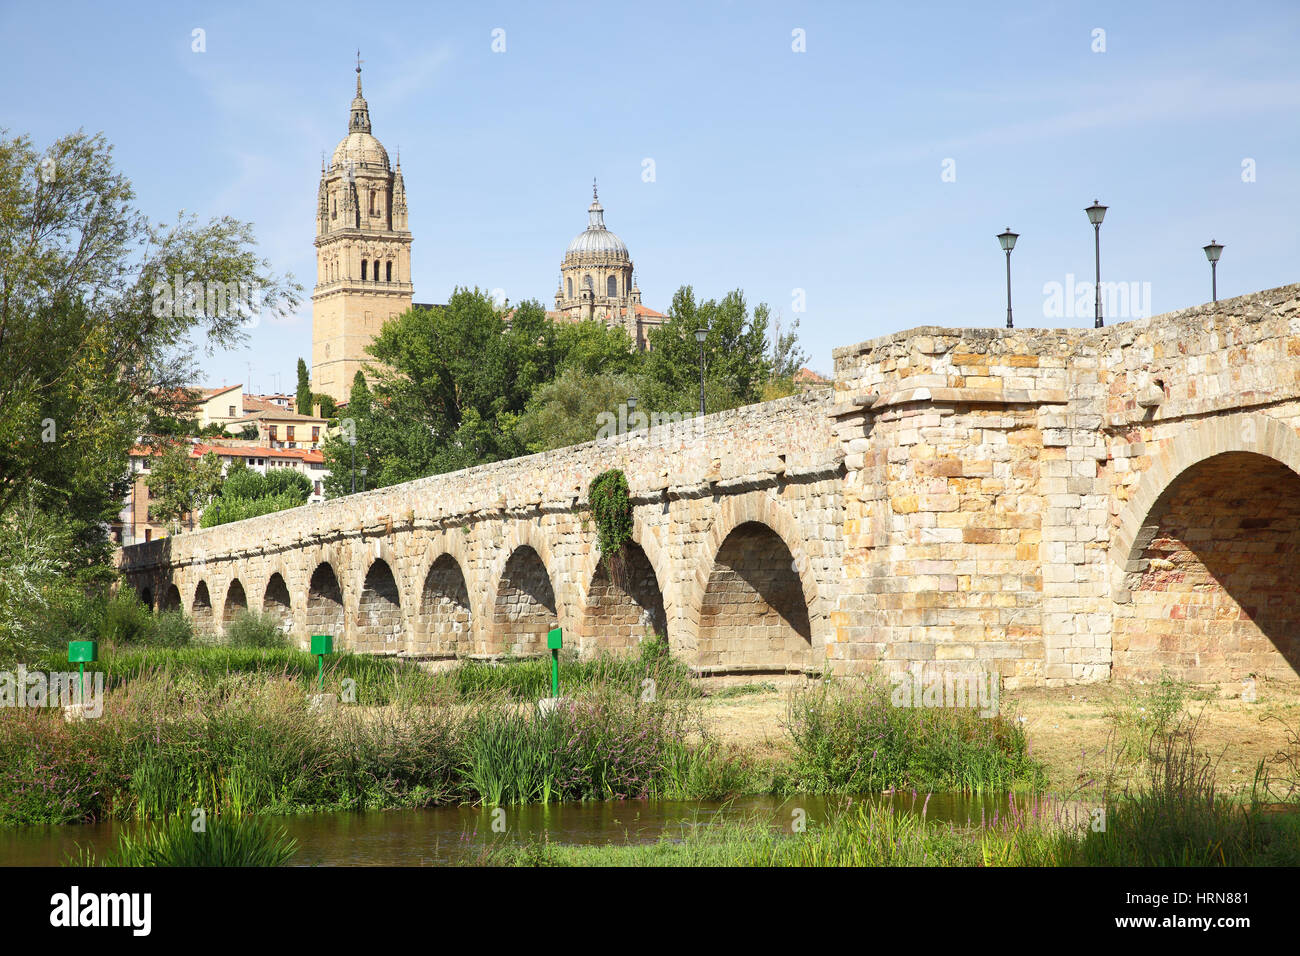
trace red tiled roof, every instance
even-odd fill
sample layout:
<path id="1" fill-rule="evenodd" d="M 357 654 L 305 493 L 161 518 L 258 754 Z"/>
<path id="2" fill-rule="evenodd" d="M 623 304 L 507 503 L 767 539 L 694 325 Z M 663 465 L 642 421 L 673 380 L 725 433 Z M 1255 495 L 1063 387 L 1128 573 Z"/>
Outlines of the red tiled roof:
<path id="1" fill-rule="evenodd" d="M 636 315 L 646 317 L 668 319 L 666 315 L 643 305 L 638 304 L 634 307 Z"/>
<path id="2" fill-rule="evenodd" d="M 207 444 L 198 444 L 192 451 L 192 457 L 199 457 L 210 451 L 222 456 L 245 458 L 258 457 L 282 459 L 296 459 L 309 463 L 324 463 L 323 453 L 317 449 L 291 448 L 273 448 L 250 446 L 239 447 Z"/>
<path id="3" fill-rule="evenodd" d="M 792 377 L 796 383 L 804 382 L 815 383 L 825 383 L 829 380 L 809 368 L 805 367 L 796 372 Z"/>
<path id="4" fill-rule="evenodd" d="M 242 388 L 242 383 L 233 385 L 216 388 L 206 388 L 192 389 L 197 392 L 205 399 L 213 397 L 217 395 L 233 389 Z"/>

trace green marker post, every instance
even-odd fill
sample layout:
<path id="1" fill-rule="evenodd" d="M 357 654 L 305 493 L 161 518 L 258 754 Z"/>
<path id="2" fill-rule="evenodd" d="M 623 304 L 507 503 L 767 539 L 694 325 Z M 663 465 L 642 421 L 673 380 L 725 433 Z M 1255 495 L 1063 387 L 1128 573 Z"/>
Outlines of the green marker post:
<path id="1" fill-rule="evenodd" d="M 558 656 L 562 643 L 562 629 L 558 627 L 548 631 L 548 647 L 551 652 L 551 689 L 553 698 L 559 698 L 558 667 Z"/>
<path id="2" fill-rule="evenodd" d="M 324 656 L 333 653 L 333 640 L 331 635 L 312 635 L 310 649 L 312 654 L 318 656 L 318 689 L 323 692 L 323 666 Z"/>
<path id="3" fill-rule="evenodd" d="M 79 663 L 80 675 L 80 701 L 84 704 L 85 700 L 84 679 L 84 667 L 86 662 L 93 662 L 97 660 L 97 642 L 92 640 L 86 641 L 75 641 L 69 642 L 68 661 Z"/>

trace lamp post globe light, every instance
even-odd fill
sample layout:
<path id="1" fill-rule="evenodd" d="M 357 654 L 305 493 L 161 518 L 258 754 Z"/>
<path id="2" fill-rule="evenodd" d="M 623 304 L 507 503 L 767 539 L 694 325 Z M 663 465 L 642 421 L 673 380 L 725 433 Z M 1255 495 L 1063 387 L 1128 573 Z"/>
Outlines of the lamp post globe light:
<path id="1" fill-rule="evenodd" d="M 1013 328 L 1013 322 L 1011 298 L 1011 276 L 1010 261 L 1011 253 L 1015 245 L 1018 235 L 1010 230 L 1009 225 L 1005 231 L 997 236 L 1000 244 L 1006 255 L 1007 297 L 1007 329 Z"/>
<path id="2" fill-rule="evenodd" d="M 708 332 L 708 328 L 697 328 L 694 333 L 697 342 L 699 346 L 700 382 L 700 416 L 706 415 L 705 406 L 705 383 L 704 376 L 705 368 L 704 345 Z"/>
<path id="3" fill-rule="evenodd" d="M 1101 224 L 1108 207 L 1100 204 L 1098 200 L 1094 199 L 1094 203 L 1085 209 L 1090 222 L 1093 224 L 1095 233 L 1095 256 L 1096 266 L 1095 289 L 1095 327 L 1100 328 L 1104 326 L 1101 304 L 1099 234 Z"/>
<path id="4" fill-rule="evenodd" d="M 1223 248 L 1223 244 L 1217 244 L 1213 238 L 1210 244 L 1203 247 L 1206 256 L 1211 265 L 1212 273 L 1212 301 L 1217 303 L 1217 263 L 1221 255 Z"/>

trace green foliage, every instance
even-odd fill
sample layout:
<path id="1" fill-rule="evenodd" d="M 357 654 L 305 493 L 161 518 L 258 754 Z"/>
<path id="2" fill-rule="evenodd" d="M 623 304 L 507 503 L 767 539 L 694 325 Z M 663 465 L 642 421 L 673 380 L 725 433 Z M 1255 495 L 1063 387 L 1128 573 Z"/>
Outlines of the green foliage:
<path id="1" fill-rule="evenodd" d="M 706 388 L 706 410 L 713 412 L 757 402 L 763 385 L 772 375 L 771 360 L 766 352 L 769 308 L 761 303 L 750 313 L 742 291 L 736 289 L 717 301 L 696 302 L 692 287 L 684 285 L 674 296 L 667 323 L 649 333 L 651 351 L 644 357 L 642 407 L 653 409 L 682 412 L 699 411 L 699 348 L 693 333 L 699 328 L 709 329 L 704 345 Z"/>
<path id="2" fill-rule="evenodd" d="M 40 489 L 40 508 L 71 516 L 78 525 L 78 547 L 99 547 L 98 560 L 108 565 L 103 519 L 117 510 L 126 490 L 124 462 L 138 436 L 174 433 L 190 399 L 181 386 L 195 377 L 194 346 L 230 347 L 246 336 L 244 317 L 237 309 L 221 310 L 203 296 L 170 302 L 177 281 L 211 287 L 245 284 L 265 308 L 283 314 L 297 306 L 300 289 L 292 280 L 276 278 L 256 255 L 250 226 L 225 217 L 201 226 L 192 218 L 180 218 L 170 226 L 135 208 L 133 187 L 115 166 L 105 139 L 79 132 L 58 139 L 42 152 L 26 137 L 0 133 L 0 341 L 0 517 L 6 514 L 25 489 Z"/>
<path id="3" fill-rule="evenodd" d="M 173 530 L 178 529 L 181 521 L 187 515 L 191 516 L 206 505 L 219 493 L 222 486 L 222 465 L 217 455 L 210 451 L 197 460 L 191 456 L 190 445 L 179 443 L 167 446 L 162 454 L 154 458 L 152 469 L 146 480 L 151 500 L 149 510 L 151 518 L 168 523 Z"/>
<path id="4" fill-rule="evenodd" d="M 243 610 L 235 614 L 225 629 L 226 642 L 234 647 L 249 648 L 267 648 L 286 647 L 288 643 L 287 636 L 278 622 L 271 618 L 250 610 Z"/>
<path id="5" fill-rule="evenodd" d="M 273 469 L 264 474 L 249 468 L 241 461 L 230 467 L 218 497 L 204 509 L 200 524 L 205 528 L 300 506 L 309 499 L 313 483 L 305 474 L 289 468 Z"/>
<path id="6" fill-rule="evenodd" d="M 1188 688 L 1186 682 L 1178 681 L 1165 669 L 1157 681 L 1146 690 L 1127 695 L 1108 709 L 1106 715 L 1111 725 L 1110 765 L 1107 769 L 1108 783 L 1112 784 L 1168 745 L 1170 735 L 1181 729 L 1187 716 L 1185 709 Z"/>
<path id="7" fill-rule="evenodd" d="M 68 522 L 40 508 L 38 493 L 29 489 L 20 498 L 16 506 L 0 518 L 0 666 L 8 666 L 28 655 L 57 644 L 64 635 L 56 622 L 63 617 L 73 617 L 86 600 L 76 582 L 72 551 L 73 532 Z M 77 636 L 90 636 L 83 631 Z"/>
<path id="8" fill-rule="evenodd" d="M 590 373 L 577 368 L 566 367 L 555 380 L 539 387 L 530 400 L 518 423 L 518 435 L 528 452 L 535 453 L 587 442 L 614 432 L 605 422 L 616 422 L 619 410 L 638 389 L 635 380 L 626 374 L 608 373 Z"/>
<path id="9" fill-rule="evenodd" d="M 632 536 L 632 509 L 626 477 L 620 469 L 609 469 L 592 479 L 588 492 L 588 502 L 595 522 L 602 559 L 607 563 Z"/>
<path id="10" fill-rule="evenodd" d="M 1019 723 L 1001 716 L 983 717 L 973 708 L 917 707 L 893 706 L 889 687 L 880 680 L 825 683 L 792 697 L 787 723 L 795 745 L 794 786 L 804 791 L 849 793 L 876 792 L 885 789 L 952 790 L 979 792 L 1041 787 L 1045 780 L 1045 770 L 1029 756 L 1026 737 Z"/>
<path id="11" fill-rule="evenodd" d="M 601 428 L 602 414 L 613 413 L 634 393 L 642 409 L 663 414 L 691 414 L 699 409 L 699 369 L 694 330 L 700 322 L 708 324 L 706 402 L 712 412 L 760 400 L 775 361 L 787 366 L 800 359 L 792 332 L 778 334 L 771 357 L 767 352 L 768 307 L 759 304 L 751 315 L 740 291 L 696 306 L 692 289 L 684 286 L 675 297 L 671 322 L 650 334 L 655 352 L 638 353 L 624 330 L 598 322 L 554 323 L 539 302 L 527 301 L 503 313 L 481 290 L 457 289 L 446 306 L 430 310 L 415 308 L 385 324 L 368 349 L 375 360 L 371 387 L 352 396 L 338 433 L 322 446 L 330 473 L 325 485 L 331 498 L 351 491 L 353 466 L 368 468 L 367 486 L 377 487 L 594 439 Z M 347 436 L 356 435 L 355 450 Z"/>
<path id="12" fill-rule="evenodd" d="M 297 844 L 282 827 L 253 819 L 216 817 L 206 820 L 202 829 L 197 833 L 190 818 L 182 814 L 171 818 L 161 825 L 138 834 L 125 833 L 120 836 L 116 850 L 100 859 L 89 851 L 82 851 L 68 861 L 68 865 L 80 867 L 270 867 L 287 865 L 297 852 Z"/>
<path id="13" fill-rule="evenodd" d="M 296 409 L 299 414 L 306 415 L 312 415 L 312 394 L 307 366 L 304 359 L 300 357 L 297 363 Z"/>

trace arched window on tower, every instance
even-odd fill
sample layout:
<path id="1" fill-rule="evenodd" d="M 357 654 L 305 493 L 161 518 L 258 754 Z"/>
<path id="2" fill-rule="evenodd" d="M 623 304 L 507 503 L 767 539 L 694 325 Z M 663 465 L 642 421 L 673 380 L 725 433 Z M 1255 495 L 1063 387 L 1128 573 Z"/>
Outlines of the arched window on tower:
<path id="1" fill-rule="evenodd" d="M 363 282 L 367 277 L 367 260 L 361 259 L 361 269 L 360 278 Z"/>
<path id="2" fill-rule="evenodd" d="M 374 260 L 374 269 L 373 273 L 375 282 L 380 281 L 380 260 Z"/>
<path id="3" fill-rule="evenodd" d="M 391 282 L 393 281 L 392 274 L 392 262 L 391 260 L 386 263 L 386 281 Z"/>
<path id="4" fill-rule="evenodd" d="M 566 278 L 567 288 L 567 297 L 571 299 L 573 296 L 573 290 L 572 277 Z"/>
<path id="5" fill-rule="evenodd" d="M 584 285 L 586 290 L 594 292 L 594 288 L 592 276 L 588 274 L 584 278 Z"/>
<path id="6" fill-rule="evenodd" d="M 331 219 L 337 219 L 337 205 L 336 200 L 331 200 Z"/>
<path id="7" fill-rule="evenodd" d="M 613 274 L 607 277 L 607 297 L 617 297 L 617 279 Z"/>

